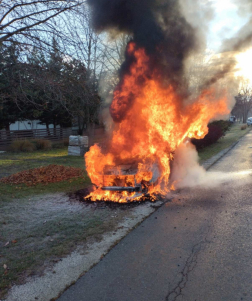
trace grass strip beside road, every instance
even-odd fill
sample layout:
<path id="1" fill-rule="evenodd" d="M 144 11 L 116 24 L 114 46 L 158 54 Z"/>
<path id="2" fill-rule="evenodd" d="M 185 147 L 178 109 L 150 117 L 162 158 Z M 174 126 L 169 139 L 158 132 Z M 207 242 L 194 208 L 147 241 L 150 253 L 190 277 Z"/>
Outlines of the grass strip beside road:
<path id="1" fill-rule="evenodd" d="M 27 276 L 41 275 L 46 267 L 51 267 L 63 257 L 71 253 L 80 244 L 85 252 L 86 243 L 100 240 L 103 234 L 109 231 L 116 231 L 118 223 L 125 217 L 131 217 L 131 210 L 111 209 L 111 208 L 82 203 L 76 200 L 70 200 L 65 193 L 83 189 L 90 185 L 90 180 L 87 175 L 83 157 L 67 156 L 67 148 L 48 151 L 37 151 L 30 153 L 19 153 L 9 152 L 0 154 L 0 176 L 4 177 L 25 170 L 53 164 L 82 168 L 84 173 L 81 177 L 55 183 L 27 186 L 23 184 L 15 185 L 0 183 L 0 296 L 1 300 L 13 284 L 20 284 L 24 282 Z"/>
<path id="2" fill-rule="evenodd" d="M 102 239 L 102 234 L 117 229 L 119 223 L 125 216 L 129 217 L 131 213 L 127 210 L 111 209 L 108 207 L 100 208 L 96 208 L 96 204 L 83 204 L 77 201 L 70 201 L 66 195 L 62 194 L 54 194 L 21 199 L 14 199 L 1 205 L 0 225 L 1 229 L 0 246 L 0 299 L 2 299 L 12 284 L 22 284 L 28 276 L 41 275 L 45 268 L 51 267 L 63 257 L 69 255 L 77 246 L 81 246 L 84 253 L 87 243 Z"/>
<path id="3" fill-rule="evenodd" d="M 0 154 L 0 177 L 4 177 L 22 171 L 52 164 L 82 168 L 83 170 L 81 177 L 45 185 L 41 184 L 33 186 L 27 186 L 24 184 L 15 185 L 0 183 L 0 291 L 0 300 L 14 282 L 21 283 L 27 276 L 44 269 L 46 261 L 50 263 L 64 255 L 69 254 L 80 241 L 84 241 L 90 236 L 95 237 L 107 229 L 109 222 L 105 211 L 96 213 L 89 210 L 81 210 L 80 204 L 69 204 L 68 197 L 61 192 L 72 192 L 84 188 L 90 185 L 90 181 L 85 170 L 85 166 L 83 157 L 67 156 L 67 148 L 62 149 L 55 149 L 47 151 L 21 152 L 8 152 Z"/>
<path id="4" fill-rule="evenodd" d="M 241 128 L 242 124 L 235 124 L 231 126 L 230 131 L 226 132 L 225 136 L 215 143 L 203 149 L 198 152 L 200 160 L 200 163 L 202 163 L 218 153 L 223 150 L 229 147 L 234 143 L 237 142 L 237 141 L 251 130 L 251 126 L 244 130 L 241 130 Z"/>

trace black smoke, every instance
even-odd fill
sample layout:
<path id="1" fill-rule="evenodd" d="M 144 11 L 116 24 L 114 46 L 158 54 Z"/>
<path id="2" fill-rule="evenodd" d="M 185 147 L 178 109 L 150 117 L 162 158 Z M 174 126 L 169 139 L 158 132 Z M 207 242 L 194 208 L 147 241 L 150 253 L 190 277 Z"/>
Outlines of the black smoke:
<path id="1" fill-rule="evenodd" d="M 180 12 L 179 1 L 175 0 L 87 0 L 92 10 L 93 27 L 99 32 L 111 30 L 131 34 L 133 43 L 134 41 L 138 47 L 144 48 L 150 58 L 149 65 L 150 75 L 154 70 L 160 74 L 160 78 L 165 82 L 173 83 L 179 89 L 182 85 L 184 61 L 197 45 L 195 32 L 192 26 L 186 20 Z M 125 73 L 129 71 L 131 64 L 134 60 L 126 55 L 126 59 L 120 70 L 120 78 L 122 79 Z M 124 117 L 117 117 L 114 120 L 119 121 Z"/>

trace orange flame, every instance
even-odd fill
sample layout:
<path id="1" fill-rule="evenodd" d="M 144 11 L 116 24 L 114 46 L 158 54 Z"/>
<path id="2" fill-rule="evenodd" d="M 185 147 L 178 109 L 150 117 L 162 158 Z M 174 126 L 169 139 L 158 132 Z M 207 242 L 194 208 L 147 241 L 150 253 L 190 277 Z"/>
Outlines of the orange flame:
<path id="1" fill-rule="evenodd" d="M 153 163 L 158 164 L 160 175 L 157 183 L 152 188 L 151 193 L 167 193 L 170 173 L 170 163 L 177 148 L 186 138 L 202 138 L 207 134 L 208 130 L 207 124 L 217 114 L 227 114 L 228 112 L 226 97 L 216 100 L 214 90 L 210 89 L 202 92 L 200 96 L 192 103 L 185 104 L 182 98 L 171 84 L 168 87 L 161 83 L 158 73 L 155 70 L 149 77 L 148 66 L 149 59 L 144 49 L 139 49 L 134 43 L 130 43 L 127 50 L 129 54 L 134 56 L 135 61 L 131 66 L 130 72 L 126 74 L 114 93 L 114 97 L 111 106 L 111 110 L 112 116 L 119 120 L 122 113 L 124 117 L 113 131 L 111 143 L 108 151 L 104 154 L 98 145 L 93 145 L 85 156 L 87 172 L 90 177 L 92 182 L 99 186 L 103 185 L 101 176 L 106 165 L 112 165 L 116 166 L 118 162 L 125 162 L 134 161 L 139 162 L 139 170 L 136 178 L 140 181 L 141 179 L 147 181 L 151 179 L 152 175 L 151 167 Z M 121 201 L 117 194 L 112 192 L 97 190 L 91 194 L 91 200 L 103 200 Z"/>

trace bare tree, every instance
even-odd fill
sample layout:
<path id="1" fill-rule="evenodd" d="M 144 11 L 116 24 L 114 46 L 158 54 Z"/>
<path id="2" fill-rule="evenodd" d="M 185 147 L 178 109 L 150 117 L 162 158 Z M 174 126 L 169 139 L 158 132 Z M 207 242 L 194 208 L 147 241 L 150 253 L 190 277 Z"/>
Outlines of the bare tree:
<path id="1" fill-rule="evenodd" d="M 6 41 L 12 41 L 17 39 L 21 37 L 37 39 L 41 40 L 37 35 L 33 35 L 33 29 L 37 29 L 41 24 L 45 24 L 59 15 L 64 12 L 71 10 L 80 5 L 84 1 L 78 0 L 29 0 L 0 0 L 0 10 L 1 14 L 0 23 L 0 43 Z"/>
<path id="2" fill-rule="evenodd" d="M 124 58 L 124 52 L 127 42 L 127 35 L 121 35 L 113 39 L 106 34 L 100 34 L 94 31 L 91 24 L 91 18 L 90 9 L 87 5 L 83 4 L 74 9 L 71 14 L 62 14 L 57 21 L 57 28 L 54 29 L 58 31 L 57 39 L 64 53 L 68 53 L 70 56 L 85 62 L 87 70 L 91 76 L 99 78 L 104 71 L 109 71 L 113 72 L 119 69 Z"/>
<path id="3" fill-rule="evenodd" d="M 76 121 L 81 131 L 93 125 L 98 119 L 101 100 L 97 92 L 103 90 L 102 94 L 103 100 L 113 90 L 118 81 L 118 71 L 124 59 L 125 49 L 130 37 L 126 35 L 120 35 L 113 39 L 106 34 L 99 34 L 94 31 L 91 25 L 90 9 L 83 0 L 66 1 L 60 0 L 46 0 L 34 1 L 16 0 L 10 1 L 6 0 L 0 1 L 0 8 L 5 9 L 0 25 L 0 45 L 2 40 L 6 45 L 15 44 L 20 54 L 19 58 L 22 62 L 22 73 L 18 82 L 19 99 L 34 106 L 38 111 L 49 110 L 55 111 L 59 108 L 68 112 Z M 59 70 L 55 72 L 55 61 L 48 64 L 56 50 Z"/>
<path id="4" fill-rule="evenodd" d="M 252 87 L 248 80 L 243 80 L 241 83 L 240 89 L 238 95 L 236 96 L 235 97 L 236 102 L 231 114 L 236 116 L 237 117 L 242 119 L 244 124 L 245 123 L 246 123 L 248 116 L 249 111 L 252 109 Z"/>
<path id="5" fill-rule="evenodd" d="M 92 27 L 90 9 L 87 5 L 83 4 L 74 9 L 71 13 L 62 14 L 57 21 L 58 38 L 57 40 L 60 46 L 62 52 L 69 56 L 66 60 L 76 59 L 85 63 L 88 79 L 88 84 L 94 94 L 99 93 L 103 100 L 100 104 L 103 106 L 108 104 L 105 101 L 112 92 L 118 82 L 118 71 L 125 58 L 124 54 L 125 52 L 126 46 L 131 37 L 128 35 L 122 34 L 115 37 L 112 37 L 107 34 L 100 34 L 94 31 Z M 85 107 L 85 115 L 89 115 L 88 112 L 93 105 L 92 101 L 98 98 L 91 98 L 89 103 L 86 98 L 84 105 Z M 64 31 L 64 35 L 60 34 Z"/>

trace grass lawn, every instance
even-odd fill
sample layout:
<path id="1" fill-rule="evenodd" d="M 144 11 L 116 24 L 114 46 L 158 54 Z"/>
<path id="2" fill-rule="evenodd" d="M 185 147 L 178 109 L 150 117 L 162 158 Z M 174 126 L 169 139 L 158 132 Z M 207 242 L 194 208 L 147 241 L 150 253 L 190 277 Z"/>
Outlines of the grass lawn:
<path id="1" fill-rule="evenodd" d="M 201 163 L 215 155 L 222 150 L 227 148 L 246 134 L 251 130 L 251 126 L 244 130 L 241 130 L 241 128 L 242 124 L 233 124 L 230 129 L 223 138 L 222 138 L 217 142 L 201 150 L 199 150 L 200 163 Z"/>
<path id="2" fill-rule="evenodd" d="M 75 242 L 85 238 L 93 233 L 95 227 L 97 233 L 102 230 L 99 227 L 103 225 L 103 218 L 94 216 L 87 214 L 87 218 L 81 219 L 79 215 L 81 211 L 75 211 L 76 205 L 66 207 L 68 198 L 61 192 L 69 192 L 84 188 L 91 184 L 86 172 L 83 157 L 67 156 L 67 148 L 63 149 L 55 149 L 47 151 L 36 151 L 29 153 L 22 153 L 8 152 L 0 154 L 0 177 L 7 176 L 21 171 L 51 164 L 55 164 L 83 168 L 83 176 L 79 178 L 71 179 L 61 182 L 44 185 L 40 184 L 35 186 L 29 187 L 25 185 L 11 185 L 0 183 L 0 275 L 0 298 L 6 291 L 13 281 L 22 279 L 24 274 L 28 275 L 43 264 L 44 260 L 53 257 L 61 256 L 69 252 Z M 4 269 L 4 265 L 7 265 L 7 269 Z M 53 238 L 56 234 L 57 239 Z"/>
<path id="3" fill-rule="evenodd" d="M 0 177 L 7 176 L 14 173 L 24 170 L 30 169 L 51 164 L 56 164 L 75 167 L 81 167 L 85 168 L 85 163 L 83 157 L 68 156 L 67 147 L 60 149 L 54 149 L 45 151 L 23 152 L 8 152 L 0 154 Z"/>
<path id="4" fill-rule="evenodd" d="M 85 163 L 83 157 L 67 156 L 67 147 L 63 149 L 55 149 L 47 151 L 37 151 L 24 153 L 22 152 L 17 153 L 13 152 L 0 153 L 0 177 L 4 177 L 21 171 L 54 164 L 74 167 L 83 168 L 83 176 L 80 178 L 72 179 L 65 181 L 44 185 L 37 185 L 32 187 L 28 187 L 25 185 L 9 185 L 0 183 L 0 189 L 1 201 L 9 200 L 15 198 L 23 198 L 31 195 L 48 193 L 59 192 L 69 192 L 84 188 L 90 185 L 90 181 L 85 170 Z"/>
<path id="5" fill-rule="evenodd" d="M 12 284 L 20 284 L 24 282 L 27 276 L 41 275 L 46 267 L 51 267 L 63 257 L 71 253 L 76 247 L 81 245 L 84 251 L 87 243 L 101 239 L 103 233 L 116 229 L 119 222 L 126 216 L 130 216 L 130 211 L 117 209 L 113 210 L 108 207 L 102 208 L 96 207 L 96 204 L 86 204 L 75 201 L 70 202 L 67 196 L 63 194 L 46 195 L 20 199 L 15 199 L 1 204 L 0 227 L 0 298 L 1 300 Z"/>

